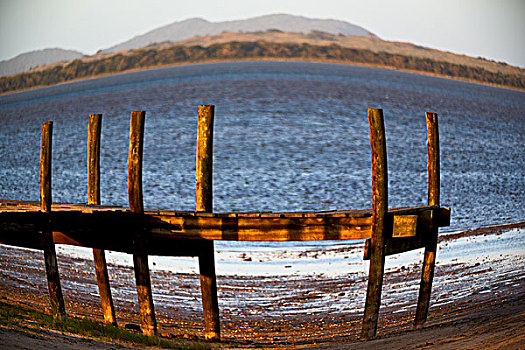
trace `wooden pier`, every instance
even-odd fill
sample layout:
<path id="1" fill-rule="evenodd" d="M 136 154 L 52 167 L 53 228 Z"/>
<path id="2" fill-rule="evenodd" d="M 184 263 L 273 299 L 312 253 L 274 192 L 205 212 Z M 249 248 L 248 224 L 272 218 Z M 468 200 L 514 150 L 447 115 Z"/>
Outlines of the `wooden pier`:
<path id="1" fill-rule="evenodd" d="M 420 290 L 414 328 L 423 328 L 428 313 L 439 227 L 449 226 L 451 209 L 440 206 L 439 195 L 440 182 L 438 120 L 435 113 L 426 113 L 428 158 L 428 205 L 419 207 L 388 208 L 388 179 L 386 146 L 383 113 L 381 109 L 368 109 L 372 160 L 372 209 L 303 212 L 213 213 L 213 185 L 212 181 L 214 105 L 199 106 L 198 117 L 196 178 L 196 211 L 161 211 L 144 209 L 142 198 L 142 157 L 145 117 L 145 111 L 131 112 L 128 163 L 128 186 L 129 208 L 100 205 L 100 170 L 99 163 L 102 115 L 89 115 L 88 146 L 88 204 L 68 203 L 52 203 L 51 178 L 52 122 L 44 122 L 42 129 L 40 171 L 41 199 L 37 202 L 4 199 L 0 200 L 0 243 L 44 250 L 50 300 L 54 316 L 62 318 L 66 315 L 56 260 L 55 244 L 66 244 L 93 248 L 97 280 L 105 323 L 117 325 L 104 252 L 109 250 L 133 254 L 134 267 L 143 334 L 150 335 L 158 334 L 148 264 L 148 255 L 198 257 L 202 295 L 205 335 L 207 340 L 220 340 L 220 319 L 213 245 L 214 240 L 257 241 L 285 241 L 366 239 L 364 259 L 370 259 L 369 278 L 361 336 L 363 340 L 375 338 L 381 297 L 385 256 L 425 247 Z"/>

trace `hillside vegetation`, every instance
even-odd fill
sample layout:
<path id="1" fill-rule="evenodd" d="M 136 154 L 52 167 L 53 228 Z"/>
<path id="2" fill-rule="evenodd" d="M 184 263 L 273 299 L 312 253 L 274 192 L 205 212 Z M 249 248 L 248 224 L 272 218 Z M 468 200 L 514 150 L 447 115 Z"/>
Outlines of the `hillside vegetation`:
<path id="1" fill-rule="evenodd" d="M 467 56 L 416 45 L 410 43 L 387 41 L 374 36 L 344 35 L 336 35 L 321 31 L 312 31 L 308 33 L 286 32 L 275 30 L 248 32 L 224 32 L 215 35 L 197 36 L 177 42 L 167 42 L 151 45 L 150 48 L 166 48 L 173 45 L 193 46 L 198 45 L 206 47 L 214 44 L 238 41 L 239 42 L 248 42 L 261 41 L 281 43 L 304 43 L 319 46 L 329 46 L 334 44 L 345 48 L 364 49 L 377 53 L 382 52 L 422 58 L 428 58 L 437 61 L 443 61 L 455 64 L 482 68 L 491 72 L 499 72 L 507 74 L 525 75 L 525 70 L 505 63 L 486 59 Z"/>
<path id="2" fill-rule="evenodd" d="M 196 45 L 189 46 L 168 44 L 152 46 L 136 50 L 130 50 L 120 53 L 95 56 L 84 59 L 76 59 L 64 65 L 59 64 L 33 71 L 0 78 L 0 92 L 5 92 L 55 84 L 82 78 L 94 77 L 100 75 L 124 72 L 131 70 L 178 64 L 223 60 L 282 59 L 333 62 L 353 64 L 361 64 L 434 74 L 441 76 L 525 89 L 525 74 L 518 67 L 518 73 L 493 71 L 478 66 L 454 63 L 442 60 L 398 54 L 384 51 L 375 52 L 369 49 L 348 48 L 334 43 L 327 45 L 317 45 L 306 43 L 272 42 L 263 41 L 232 41 L 234 42 L 214 43 L 208 46 Z"/>

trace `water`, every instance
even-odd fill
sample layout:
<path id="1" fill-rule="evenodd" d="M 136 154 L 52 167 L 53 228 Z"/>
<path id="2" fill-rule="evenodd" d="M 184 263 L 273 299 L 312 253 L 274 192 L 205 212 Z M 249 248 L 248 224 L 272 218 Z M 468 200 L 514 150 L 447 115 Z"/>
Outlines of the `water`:
<path id="1" fill-rule="evenodd" d="M 130 111 L 146 109 L 143 187 L 145 206 L 167 209 L 191 210 L 195 207 L 194 190 L 196 122 L 198 104 L 216 104 L 214 147 L 214 211 L 255 211 L 357 209 L 371 207 L 371 167 L 366 107 L 379 107 L 384 109 L 388 146 L 390 207 L 426 204 L 427 169 L 425 110 L 439 113 L 441 156 L 441 202 L 452 207 L 452 225 L 440 231 L 453 231 L 524 220 L 525 160 L 522 149 L 525 142 L 525 93 L 387 70 L 327 64 L 242 62 L 186 66 L 131 73 L 0 96 L 0 198 L 39 200 L 39 150 L 41 121 L 53 119 L 53 200 L 65 202 L 86 202 L 86 158 L 87 116 L 91 113 L 103 113 L 101 168 L 102 203 L 127 206 L 127 154 Z M 363 241 L 307 242 L 216 242 L 215 257 L 222 317 L 229 321 L 263 314 L 279 319 L 325 312 L 332 315 L 363 313 L 369 261 L 362 261 Z M 499 296 L 501 287 L 523 282 L 525 231 L 519 228 L 495 235 L 462 238 L 439 243 L 432 306 L 443 306 L 476 294 L 489 293 Z M 157 313 L 171 312 L 189 322 L 202 313 L 198 295 L 198 264 L 194 258 L 152 256 L 149 260 Z M 397 313 L 415 309 L 422 257 L 421 249 L 387 257 L 382 306 Z M 58 245 L 57 249 L 65 294 L 81 299 L 97 293 L 90 249 Z M 130 300 L 136 300 L 131 255 L 107 251 L 115 304 L 128 308 Z M 45 280 L 27 281 L 26 266 L 43 268 L 41 253 L 22 254 L 24 250 L 1 246 L 3 263 L 18 288 L 45 290 Z M 20 268 L 14 262 L 19 256 L 26 257 Z"/>
<path id="2" fill-rule="evenodd" d="M 42 121 L 53 120 L 53 200 L 63 202 L 87 202 L 86 166 L 87 116 L 91 113 L 103 113 L 101 164 L 101 203 L 127 206 L 127 154 L 130 111 L 146 109 L 143 185 L 145 208 L 192 210 L 195 206 L 194 192 L 196 117 L 198 104 L 216 104 L 214 146 L 214 211 L 269 211 L 359 209 L 371 207 L 371 168 L 366 107 L 376 107 L 384 109 L 388 148 L 390 206 L 416 206 L 426 204 L 427 179 L 425 110 L 439 113 L 441 156 L 441 203 L 452 207 L 451 231 L 524 220 L 525 166 L 525 93 L 521 92 L 401 72 L 333 64 L 278 62 L 232 62 L 172 67 L 106 77 L 0 96 L 0 198 L 39 200 L 39 146 Z M 259 243 L 257 249 L 271 249 L 275 243 Z M 241 249 L 238 243 L 226 243 L 229 250 Z"/>

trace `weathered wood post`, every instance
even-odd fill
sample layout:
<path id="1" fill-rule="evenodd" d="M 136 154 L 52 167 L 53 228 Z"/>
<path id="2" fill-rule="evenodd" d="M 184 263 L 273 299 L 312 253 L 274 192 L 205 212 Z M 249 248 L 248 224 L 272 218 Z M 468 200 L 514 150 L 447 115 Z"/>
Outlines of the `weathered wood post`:
<path id="1" fill-rule="evenodd" d="M 414 324 L 414 328 L 419 329 L 423 327 L 426 321 L 429 307 L 432 284 L 433 280 L 437 247 L 438 227 L 432 225 L 430 236 L 425 245 L 425 250 L 417 309 Z M 428 159 L 428 205 L 440 205 L 440 157 L 439 144 L 438 115 L 435 113 L 426 112 L 427 137 Z"/>
<path id="2" fill-rule="evenodd" d="M 100 205 L 100 156 L 101 134 L 102 114 L 93 114 L 89 115 L 88 130 L 88 148 L 87 152 L 88 162 L 88 205 Z M 112 298 L 106 261 L 104 250 L 94 248 L 93 252 L 96 275 L 104 318 L 106 324 L 117 326 L 114 307 Z"/>
<path id="3" fill-rule="evenodd" d="M 131 113 L 128 163 L 128 187 L 129 207 L 131 212 L 136 213 L 143 213 L 142 176 L 142 166 L 143 144 L 145 117 L 145 111 L 137 111 Z M 143 232 L 141 231 L 136 233 L 133 258 L 139 305 L 141 318 L 142 330 L 144 334 L 150 336 L 157 335 L 157 326 L 155 316 L 148 262 L 148 256 L 145 247 Z"/>
<path id="4" fill-rule="evenodd" d="M 55 246 L 53 239 L 53 234 L 50 227 L 46 227 L 42 232 L 42 241 L 48 285 L 49 295 L 52 313 L 54 317 L 65 318 L 66 314 L 57 262 Z M 52 194 L 51 190 L 52 184 L 52 172 L 51 168 L 52 160 L 52 137 L 53 121 L 45 121 L 42 126 L 40 157 L 40 189 L 41 211 L 44 213 L 51 214 Z M 50 223 L 50 217 L 47 216 L 49 226 Z"/>
<path id="5" fill-rule="evenodd" d="M 371 251 L 370 257 L 369 277 L 363 322 L 361 336 L 361 340 L 367 340 L 375 337 L 376 333 L 378 317 L 381 300 L 381 296 L 384 268 L 385 257 L 384 252 L 384 244 L 385 238 L 388 234 L 387 214 L 388 208 L 388 184 L 386 144 L 383 113 L 382 109 L 369 109 L 367 110 L 369 127 L 371 146 L 372 170 L 373 213 L 372 234 L 370 247 Z"/>
<path id="6" fill-rule="evenodd" d="M 200 105 L 198 109 L 198 121 L 196 167 L 196 207 L 197 211 L 206 212 L 212 212 L 213 208 L 213 184 L 212 180 L 213 170 L 213 136 L 214 114 L 214 105 Z M 214 245 L 213 241 L 205 241 L 199 256 L 200 279 L 202 294 L 202 299 L 205 327 L 205 340 L 220 340 L 220 325 L 216 278 L 214 256 Z"/>

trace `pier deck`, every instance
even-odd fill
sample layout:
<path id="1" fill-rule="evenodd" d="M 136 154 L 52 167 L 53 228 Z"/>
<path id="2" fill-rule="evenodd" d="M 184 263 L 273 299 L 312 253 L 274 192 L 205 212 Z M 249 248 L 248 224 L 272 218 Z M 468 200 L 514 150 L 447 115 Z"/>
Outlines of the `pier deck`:
<path id="1" fill-rule="evenodd" d="M 52 230 L 54 244 L 65 244 L 132 253 L 134 233 L 141 232 L 147 236 L 147 254 L 153 255 L 195 256 L 199 253 L 191 249 L 199 245 L 185 242 L 186 248 L 177 248 L 170 254 L 171 247 L 179 245 L 181 240 L 187 241 L 204 240 L 261 241 L 299 241 L 368 239 L 372 237 L 372 210 L 281 212 L 243 212 L 214 213 L 182 211 L 145 210 L 143 214 L 133 213 L 123 207 L 64 203 L 52 203 L 51 213 L 41 213 L 40 202 L 0 199 L 0 243 L 33 248 L 41 248 L 40 232 L 45 229 Z M 409 237 L 417 237 L 420 244 L 415 244 L 413 249 L 423 247 L 424 236 L 431 224 L 430 216 L 436 217 L 435 224 L 439 227 L 448 226 L 450 219 L 450 209 L 438 206 L 424 206 L 407 208 L 391 208 L 388 213 L 392 227 L 392 236 L 400 241 Z M 177 243 L 167 245 L 171 241 Z"/>

